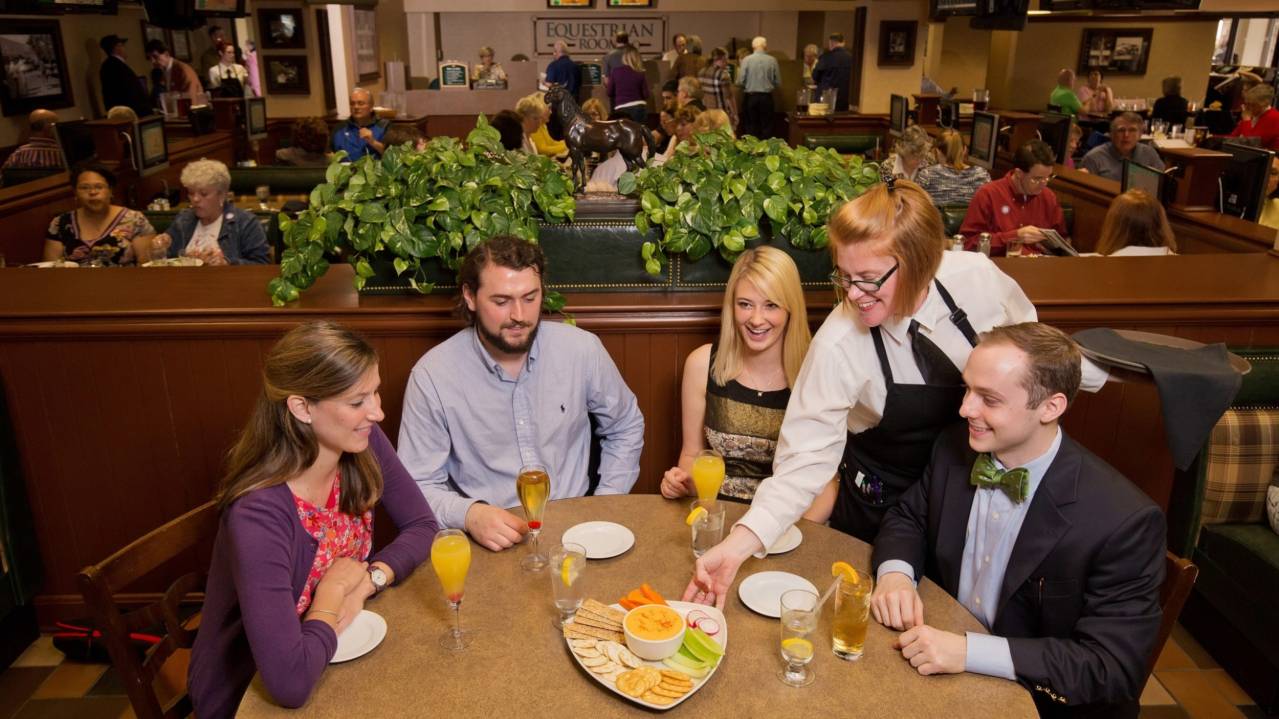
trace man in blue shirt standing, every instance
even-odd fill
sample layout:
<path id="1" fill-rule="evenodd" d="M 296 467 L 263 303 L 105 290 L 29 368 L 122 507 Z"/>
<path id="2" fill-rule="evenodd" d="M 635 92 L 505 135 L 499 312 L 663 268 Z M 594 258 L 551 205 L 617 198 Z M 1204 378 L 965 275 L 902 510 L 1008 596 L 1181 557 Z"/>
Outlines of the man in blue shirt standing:
<path id="1" fill-rule="evenodd" d="M 742 60 L 737 84 L 742 87 L 745 94 L 742 111 L 741 134 L 754 136 L 763 139 L 771 138 L 774 121 L 774 107 L 773 92 L 780 84 L 780 72 L 777 60 L 767 53 L 767 39 L 759 35 L 752 40 L 753 53 Z"/>
<path id="2" fill-rule="evenodd" d="M 389 126 L 389 121 L 374 117 L 372 95 L 367 89 L 355 88 L 350 95 L 350 116 L 348 121 L 335 130 L 332 140 L 333 151 L 345 150 L 347 154 L 345 162 L 352 162 L 370 154 L 379 158 L 384 149 L 383 139 Z"/>
<path id="3" fill-rule="evenodd" d="M 959 413 L 968 422 L 938 437 L 926 474 L 887 513 L 875 540 L 871 562 L 877 577 L 870 610 L 882 625 L 903 631 L 894 645 L 921 675 L 972 672 L 1018 681 L 1030 691 L 1041 716 L 1135 717 L 1161 621 L 1160 592 L 1164 574 L 1165 520 L 1162 511 L 1137 487 L 1062 432 L 1059 423 L 1081 382 L 1081 354 L 1074 342 L 1059 330 L 1039 323 L 1021 323 L 985 332 L 962 372 L 967 390 Z M 926 625 L 917 583 L 926 574 L 972 613 L 991 633 L 955 634 Z"/>
<path id="4" fill-rule="evenodd" d="M 847 111 L 849 107 L 849 89 L 853 64 L 852 55 L 844 48 L 844 34 L 836 32 L 828 37 L 827 52 L 820 57 L 812 73 L 818 87 L 819 93 L 827 89 L 836 89 L 837 97 L 834 109 L 838 111 Z"/>
<path id="5" fill-rule="evenodd" d="M 577 100 L 581 82 L 579 69 L 577 65 L 571 58 L 567 52 L 567 44 L 562 40 L 557 40 L 554 45 L 554 60 L 547 65 L 545 81 L 548 85 L 557 84 L 566 88 L 573 99 Z"/>
<path id="6" fill-rule="evenodd" d="M 597 336 L 562 322 L 540 322 L 545 262 L 540 246 L 512 236 L 496 236 L 470 250 L 459 271 L 462 300 L 458 308 L 471 325 L 427 352 L 414 366 L 405 392 L 397 452 L 444 527 L 464 528 L 476 542 L 496 552 L 519 543 L 529 528 L 521 515 L 508 509 L 517 505 L 516 480 L 522 466 L 540 463 L 551 476 L 551 500 L 586 495 L 594 479 L 591 471 L 592 435 L 600 437 L 596 495 L 628 493 L 638 477 L 645 425 L 636 400 Z"/>

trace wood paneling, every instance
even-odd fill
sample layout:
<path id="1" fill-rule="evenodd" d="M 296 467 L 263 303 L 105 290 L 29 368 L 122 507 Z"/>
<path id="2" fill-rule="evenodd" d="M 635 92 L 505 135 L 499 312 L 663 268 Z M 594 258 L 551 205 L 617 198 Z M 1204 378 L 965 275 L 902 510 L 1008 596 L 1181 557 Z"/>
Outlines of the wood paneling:
<path id="1" fill-rule="evenodd" d="M 0 380 L 8 398 L 46 576 L 38 602 L 42 622 L 83 614 L 73 577 L 78 570 L 209 498 L 216 484 L 225 452 L 256 398 L 263 355 L 279 335 L 299 322 L 319 318 L 337 319 L 367 334 L 380 353 L 386 432 L 395 439 L 407 375 L 421 354 L 459 329 L 449 296 L 358 297 L 351 287 L 351 268 L 336 265 L 298 304 L 273 309 L 264 289 L 275 267 L 122 269 L 70 272 L 14 268 L 0 270 Z M 1266 255 L 1219 254 L 1156 258 L 1060 258 L 998 261 L 1027 291 L 1044 320 L 1070 331 L 1096 326 L 1127 327 L 1231 344 L 1279 345 L 1279 259 Z M 679 384 L 685 356 L 717 333 L 721 295 L 697 292 L 652 294 L 568 294 L 569 310 L 582 328 L 597 333 L 635 394 L 647 423 L 638 492 L 656 492 L 663 471 L 676 461 L 680 445 Z M 1067 430 L 1165 504 L 1170 491 L 1171 461 L 1164 445 L 1157 397 L 1149 384 L 1117 384 L 1081 398 L 1066 416 Z M 830 292 L 816 291 L 806 295 L 814 328 L 830 306 Z"/>

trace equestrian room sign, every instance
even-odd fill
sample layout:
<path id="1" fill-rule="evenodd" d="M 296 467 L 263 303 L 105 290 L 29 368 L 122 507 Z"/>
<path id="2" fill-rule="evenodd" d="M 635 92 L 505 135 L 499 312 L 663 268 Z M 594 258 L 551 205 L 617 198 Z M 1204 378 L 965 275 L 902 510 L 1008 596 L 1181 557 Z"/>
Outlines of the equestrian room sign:
<path id="1" fill-rule="evenodd" d="M 535 18 L 535 53 L 540 56 L 549 56 L 553 54 L 555 41 L 565 40 L 570 55 L 596 56 L 606 54 L 613 49 L 612 38 L 617 31 L 626 31 L 629 35 L 631 44 L 635 45 L 643 56 L 657 56 L 663 53 L 666 34 L 666 18 L 662 16 L 640 17 L 603 17 L 599 15 L 582 16 L 559 16 Z"/>

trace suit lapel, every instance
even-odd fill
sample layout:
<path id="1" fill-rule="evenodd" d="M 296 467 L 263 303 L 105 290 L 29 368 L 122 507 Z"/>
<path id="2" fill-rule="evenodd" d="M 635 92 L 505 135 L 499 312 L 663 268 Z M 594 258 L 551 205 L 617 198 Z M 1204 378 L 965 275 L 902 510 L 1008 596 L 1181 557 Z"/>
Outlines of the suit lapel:
<path id="1" fill-rule="evenodd" d="M 999 595 L 997 614 L 1001 613 L 1010 597 L 1030 576 L 1049 554 L 1072 525 L 1061 511 L 1061 506 L 1075 502 L 1081 459 L 1079 447 L 1063 433 L 1062 442 L 1057 454 L 1036 491 L 1021 527 L 1009 561 Z"/>
<path id="2" fill-rule="evenodd" d="M 942 510 L 936 544 L 941 586 L 954 597 L 958 592 L 968 520 L 975 495 L 975 488 L 969 480 L 972 462 L 975 456 L 973 452 L 965 452 L 957 461 L 945 467 Z"/>

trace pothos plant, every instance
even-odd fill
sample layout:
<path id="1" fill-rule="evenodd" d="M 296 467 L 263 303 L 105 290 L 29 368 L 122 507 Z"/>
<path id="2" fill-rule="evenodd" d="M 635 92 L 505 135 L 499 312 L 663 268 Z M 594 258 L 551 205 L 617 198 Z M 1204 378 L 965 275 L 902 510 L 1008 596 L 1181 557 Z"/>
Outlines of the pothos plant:
<path id="1" fill-rule="evenodd" d="M 424 264 L 435 260 L 455 272 L 468 250 L 493 235 L 510 234 L 536 242 L 539 218 L 556 223 L 574 218 L 575 204 L 569 180 L 549 158 L 504 150 L 498 133 L 481 115 L 464 143 L 450 137 L 433 138 L 420 152 L 408 144 L 387 148 L 381 158 L 368 156 L 349 164 L 341 162 L 341 152 L 326 171 L 326 182 L 312 189 L 309 207 L 294 220 L 279 216 L 284 243 L 279 275 L 267 286 L 275 306 L 293 301 L 329 269 L 328 257 L 343 255 L 355 269 L 355 288 L 362 288 L 374 272 L 370 260 L 376 257 L 390 259 L 397 276 L 407 277 L 413 288 L 425 294 L 433 289 Z M 544 307 L 558 312 L 565 302 L 560 294 L 548 292 Z"/>
<path id="2" fill-rule="evenodd" d="M 832 211 L 840 204 L 859 195 L 880 179 L 879 167 L 856 156 L 843 157 L 830 148 L 791 148 L 781 139 L 761 140 L 748 136 L 736 140 L 724 130 L 698 135 L 696 143 L 681 143 L 673 157 L 664 164 L 621 175 L 618 182 L 619 193 L 639 197 L 641 210 L 635 217 L 636 227 L 645 234 L 652 225 L 662 228 L 660 240 L 643 244 L 642 253 L 647 272 L 657 276 L 671 253 L 685 253 L 690 260 L 698 260 L 714 249 L 731 262 L 745 249 L 746 241 L 759 237 L 761 221 L 767 217 L 773 233 L 786 238 L 796 248 L 818 250 L 828 246 L 826 223 Z"/>

